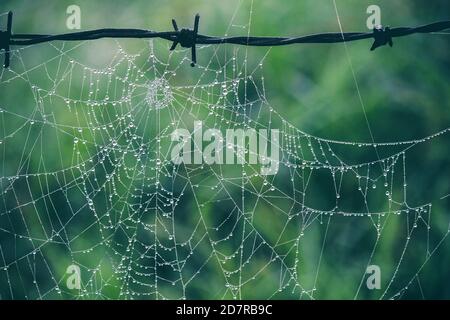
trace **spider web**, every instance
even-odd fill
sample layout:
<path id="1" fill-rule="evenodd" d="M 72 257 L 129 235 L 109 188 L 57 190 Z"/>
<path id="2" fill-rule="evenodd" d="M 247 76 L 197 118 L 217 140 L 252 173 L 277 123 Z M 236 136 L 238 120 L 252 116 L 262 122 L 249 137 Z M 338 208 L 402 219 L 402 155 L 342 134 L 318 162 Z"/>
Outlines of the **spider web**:
<path id="1" fill-rule="evenodd" d="M 348 299 L 365 295 L 366 266 L 381 263 L 384 285 L 375 298 L 402 298 L 411 290 L 422 290 L 419 277 L 424 266 L 435 256 L 449 233 L 447 225 L 439 230 L 439 238 L 432 237 L 432 201 L 416 205 L 409 204 L 407 160 L 413 150 L 446 138 L 450 128 L 417 140 L 387 143 L 328 140 L 303 132 L 288 120 L 268 101 L 264 76 L 264 63 L 270 49 L 258 58 L 242 47 L 199 47 L 200 64 L 193 69 L 189 67 L 189 51 L 183 50 L 167 53 L 167 45 L 157 41 L 139 42 L 137 53 L 115 40 L 101 40 L 100 45 L 110 48 L 106 66 L 87 65 L 75 56 L 92 56 L 93 42 L 50 44 L 39 46 L 43 56 L 37 56 L 35 46 L 12 51 L 11 68 L 1 72 L 0 139 L 1 166 L 0 183 L 0 293 L 2 298 L 25 298 L 29 299 L 68 298 L 174 299 L 207 298 L 225 299 L 272 298 L 311 299 L 325 297 L 330 268 L 343 279 L 341 284 Z M 246 162 L 241 165 L 175 165 L 171 160 L 171 133 L 178 128 L 192 129 L 194 121 L 202 121 L 204 129 L 278 129 L 280 133 L 280 157 L 278 174 L 272 176 L 262 175 L 259 166 Z M 81 288 L 73 291 L 66 286 L 66 269 L 70 264 L 81 268 Z M 364 114 L 364 104 L 349 52 L 345 50 Z M 395 256 L 383 264 L 380 258 L 386 246 L 395 246 Z M 355 244 L 342 244 L 343 234 L 354 234 Z M 14 94 L 23 94 L 26 104 L 16 106 Z M 249 21 L 238 28 L 250 33 L 251 13 Z M 335 4 L 336 14 L 340 26 L 338 9 Z M 31 66 L 32 57 L 39 62 Z"/>

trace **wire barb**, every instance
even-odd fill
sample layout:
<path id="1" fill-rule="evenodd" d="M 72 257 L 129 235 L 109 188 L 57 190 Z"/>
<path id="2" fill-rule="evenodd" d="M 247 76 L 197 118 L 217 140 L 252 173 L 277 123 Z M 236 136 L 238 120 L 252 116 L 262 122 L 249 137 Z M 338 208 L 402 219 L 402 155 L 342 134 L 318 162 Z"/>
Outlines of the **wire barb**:
<path id="1" fill-rule="evenodd" d="M 10 10 L 8 13 L 7 23 L 7 27 L 6 31 L 0 31 L 0 50 L 4 50 L 5 54 L 4 59 L 4 68 L 8 68 L 10 64 L 10 43 L 11 37 L 12 31 L 11 33 L 12 27 L 12 20 L 13 14 Z"/>
<path id="2" fill-rule="evenodd" d="M 383 28 L 382 26 L 378 26 L 373 29 L 373 32 L 374 42 L 370 50 L 373 51 L 382 46 L 389 44 L 390 47 L 394 46 L 393 45 L 392 35 L 390 27 Z"/>
<path id="3" fill-rule="evenodd" d="M 190 29 L 184 28 L 179 30 L 175 19 L 172 19 L 172 24 L 176 33 L 175 39 L 170 49 L 172 52 L 178 44 L 185 48 L 191 48 L 191 66 L 194 67 L 197 61 L 196 54 L 196 44 L 199 26 L 199 22 L 200 18 L 199 14 L 196 14 L 194 24 L 194 29 Z"/>

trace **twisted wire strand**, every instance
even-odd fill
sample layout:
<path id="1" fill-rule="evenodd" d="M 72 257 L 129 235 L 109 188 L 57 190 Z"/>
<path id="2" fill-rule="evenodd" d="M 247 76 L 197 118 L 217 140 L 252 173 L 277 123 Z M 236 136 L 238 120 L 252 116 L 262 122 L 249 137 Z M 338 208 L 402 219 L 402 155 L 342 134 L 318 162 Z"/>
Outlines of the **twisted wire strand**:
<path id="1" fill-rule="evenodd" d="M 416 27 L 410 27 L 384 28 L 380 26 L 375 28 L 372 32 L 348 32 L 344 33 L 338 32 L 321 33 L 296 37 L 239 36 L 224 37 L 220 37 L 198 34 L 199 21 L 200 17 L 197 13 L 195 17 L 194 29 L 183 29 L 179 30 L 175 20 L 171 20 L 175 31 L 160 32 L 142 29 L 122 29 L 108 28 L 77 32 L 53 35 L 39 34 L 15 34 L 11 33 L 12 15 L 11 11 L 8 15 L 8 31 L 1 31 L 0 44 L 0 48 L 6 52 L 5 57 L 5 67 L 9 66 L 9 51 L 10 46 L 23 46 L 34 45 L 54 41 L 78 41 L 95 40 L 105 38 L 128 38 L 145 39 L 158 38 L 173 42 L 171 49 L 172 50 L 179 44 L 183 47 L 188 48 L 192 48 L 192 67 L 196 62 L 196 45 L 211 45 L 228 44 L 263 47 L 264 46 L 280 46 L 296 44 L 323 44 L 349 42 L 367 39 L 374 39 L 371 51 L 388 44 L 393 45 L 393 38 L 408 36 L 414 34 L 426 34 L 439 32 L 450 29 L 450 21 L 442 21 Z"/>

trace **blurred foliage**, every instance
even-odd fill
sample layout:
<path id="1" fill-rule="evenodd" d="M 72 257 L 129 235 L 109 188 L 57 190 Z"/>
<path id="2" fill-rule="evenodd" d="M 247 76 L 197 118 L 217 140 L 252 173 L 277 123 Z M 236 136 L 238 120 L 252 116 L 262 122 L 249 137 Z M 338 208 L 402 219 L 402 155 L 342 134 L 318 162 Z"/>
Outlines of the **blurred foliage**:
<path id="1" fill-rule="evenodd" d="M 369 52 L 371 41 L 363 41 L 345 45 L 297 45 L 285 47 L 248 49 L 248 63 L 254 65 L 268 52 L 263 69 L 267 99 L 276 111 L 298 128 L 313 135 L 334 140 L 372 142 L 369 133 L 350 67 L 346 51 L 350 56 L 374 139 L 378 142 L 420 139 L 450 126 L 449 36 L 435 34 L 395 39 L 393 48 L 382 48 L 373 53 Z M 228 1 L 157 0 L 121 1 L 5 1 L 0 3 L 0 12 L 14 11 L 14 33 L 67 33 L 65 25 L 67 5 L 78 4 L 82 11 L 82 30 L 106 27 L 123 28 L 148 28 L 154 30 L 171 30 L 170 18 L 176 18 L 179 26 L 191 26 L 195 12 L 201 14 L 200 33 L 212 35 L 240 35 L 248 31 L 244 28 L 251 12 L 250 35 L 302 35 L 339 30 L 332 1 L 301 0 L 267 1 L 232 0 Z M 450 276 L 450 246 L 448 238 L 422 267 L 428 242 L 433 249 L 448 230 L 450 199 L 440 199 L 450 193 L 449 139 L 447 135 L 412 149 L 407 158 L 408 186 L 408 200 L 411 207 L 433 202 L 430 234 L 420 232 L 404 253 L 407 263 L 400 265 L 396 280 L 390 292 L 398 292 L 420 271 L 403 298 L 450 298 L 450 287 L 447 280 Z M 325 233 L 326 223 L 313 225 L 306 230 L 299 266 L 302 286 L 314 291 L 314 298 L 353 298 L 363 276 L 376 236 L 372 225 L 357 218 L 333 217 Z M 0 293 L 2 298 L 11 298 L 10 283 L 14 283 L 14 296 L 19 298 L 60 297 L 53 289 L 56 281 L 62 285 L 65 280 L 65 269 L 74 259 L 84 266 L 96 267 L 106 252 L 98 248 L 88 255 L 76 257 L 67 256 L 57 241 L 43 245 L 41 260 L 17 265 L 8 278 L 0 272 Z M 449 19 L 449 1 L 336 0 L 345 32 L 366 30 L 366 8 L 371 4 L 378 4 L 382 9 L 382 24 L 393 26 L 411 26 Z M 398 263 L 404 247 L 405 220 L 393 217 L 389 221 L 372 260 L 382 267 L 382 282 L 385 289 Z M 197 276 L 204 281 L 189 290 L 188 297 L 204 299 L 232 297 L 223 290 L 220 266 L 211 265 Z M 30 91 L 25 87 L 13 87 L 14 83 L 0 87 L 0 107 L 20 114 L 34 109 L 30 104 Z M 273 264 L 264 269 L 264 278 L 242 288 L 242 298 L 271 297 L 280 279 L 280 266 Z M 12 223 L 3 212 L 0 222 L 0 267 L 6 260 L 13 261 L 29 251 L 29 246 L 1 231 L 10 228 L 5 224 Z M 1 159 L 0 176 L 6 176 L 17 170 L 16 166 L 27 147 L 26 130 L 14 139 L 20 143 L 0 146 Z M 112 40 L 104 40 L 88 45 L 74 53 L 77 60 L 91 66 L 111 60 Z M 258 208 L 258 218 L 253 222 L 270 241 L 276 241 L 282 222 L 268 205 Z M 72 141 L 62 134 L 57 143 L 49 136 L 43 152 L 47 169 L 60 165 L 58 154 L 51 149 L 58 143 L 62 153 L 72 155 Z M 47 60 L 57 52 L 47 45 L 38 45 L 32 50 L 27 50 L 26 62 L 13 59 L 12 63 L 24 63 L 28 70 L 35 62 Z M 323 209 L 333 196 L 323 194 L 322 189 L 330 189 L 324 177 L 310 196 L 312 203 Z M 213 225 L 217 215 L 221 219 L 229 213 L 229 206 L 212 205 L 202 211 L 206 220 Z M 35 182 L 30 192 L 26 184 L 14 186 L 17 191 L 15 205 L 25 202 L 28 194 L 41 195 L 40 183 Z M 181 229 L 197 221 L 188 214 L 196 209 L 192 200 L 182 204 L 185 215 L 176 227 Z M 182 67 L 174 80 L 179 84 L 195 80 L 196 70 Z M 74 251 L 99 242 L 98 236 L 88 230 L 82 236 Z M 119 298 L 120 281 L 116 279 L 102 293 L 104 297 Z M 120 43 L 132 52 L 140 49 L 144 41 L 125 40 Z M 370 291 L 362 288 L 357 298 L 379 298 L 381 291 Z M 108 264 L 101 264 L 101 274 L 105 280 L 115 273 Z M 53 205 L 63 211 L 68 206 L 63 196 L 53 199 Z M 26 223 L 38 226 L 42 223 L 36 218 L 49 219 L 53 218 L 30 215 Z M 348 204 L 351 211 L 364 212 L 364 207 L 356 201 Z M 201 49 L 198 53 L 199 64 L 208 59 L 210 51 Z M 287 290 L 272 297 L 284 299 L 295 297 Z M 70 198 L 76 206 L 85 200 L 75 193 Z M 167 297 L 176 297 L 169 286 L 160 289 Z M 73 120 L 62 110 L 57 116 L 69 123 Z M 18 121 L 8 123 L 7 131 L 20 126 Z M 364 156 L 354 153 L 345 153 L 349 160 Z M 37 170 L 41 159 L 35 158 L 30 166 Z M 62 298 L 75 298 L 75 294 L 63 291 Z M 164 43 L 157 55 L 165 55 L 165 48 L 171 44 Z M 204 262 L 199 258 L 191 267 L 195 270 Z M 25 270 L 29 264 L 40 266 L 36 271 Z M 82 231 L 89 221 L 83 220 L 78 226 Z M 88 298 L 96 298 L 96 289 L 92 288 Z M 71 156 L 64 160 L 63 167 L 70 166 Z M 41 79 L 32 79 L 43 83 L 49 79 L 44 74 Z M 49 176 L 47 183 L 55 183 L 58 178 Z M 76 221 L 71 223 L 72 232 L 78 229 Z M 325 236 L 327 245 L 321 252 Z M 95 222 L 93 215 L 84 217 Z M 199 197 L 208 198 L 207 191 Z M 73 84 L 74 91 L 80 84 Z M 56 279 L 49 279 L 49 272 Z"/>

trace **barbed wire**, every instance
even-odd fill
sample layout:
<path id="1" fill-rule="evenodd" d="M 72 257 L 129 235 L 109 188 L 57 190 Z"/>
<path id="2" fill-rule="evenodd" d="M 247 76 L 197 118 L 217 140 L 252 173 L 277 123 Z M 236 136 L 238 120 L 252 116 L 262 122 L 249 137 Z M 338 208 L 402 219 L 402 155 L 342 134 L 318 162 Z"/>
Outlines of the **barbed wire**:
<path id="1" fill-rule="evenodd" d="M 140 29 L 121 29 L 109 28 L 54 35 L 36 34 L 12 34 L 12 12 L 8 12 L 7 31 L 0 31 L 0 50 L 4 50 L 5 54 L 4 68 L 8 68 L 10 63 L 10 47 L 33 45 L 54 41 L 77 41 L 94 40 L 104 38 L 132 38 L 143 39 L 158 38 L 174 42 L 169 50 L 173 50 L 179 45 L 185 48 L 191 48 L 191 66 L 195 66 L 197 61 L 196 50 L 196 45 L 208 45 L 231 44 L 249 46 L 280 46 L 296 44 L 321 44 L 350 42 L 373 38 L 374 42 L 370 50 L 372 51 L 382 46 L 388 45 L 393 46 L 393 38 L 408 36 L 414 34 L 428 34 L 443 31 L 450 28 L 450 21 L 442 21 L 416 27 L 401 27 L 393 28 L 378 26 L 371 32 L 335 32 L 315 34 L 297 37 L 240 36 L 222 37 L 203 35 L 198 33 L 200 17 L 197 13 L 195 17 L 193 29 L 184 28 L 180 30 L 175 20 L 172 18 L 173 31 L 162 32 Z"/>

